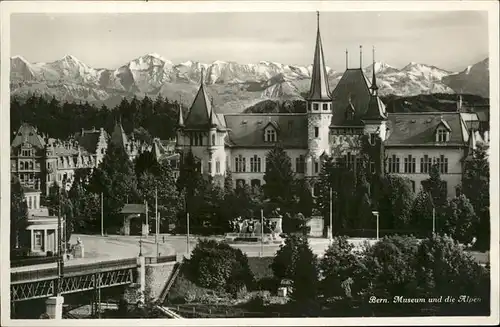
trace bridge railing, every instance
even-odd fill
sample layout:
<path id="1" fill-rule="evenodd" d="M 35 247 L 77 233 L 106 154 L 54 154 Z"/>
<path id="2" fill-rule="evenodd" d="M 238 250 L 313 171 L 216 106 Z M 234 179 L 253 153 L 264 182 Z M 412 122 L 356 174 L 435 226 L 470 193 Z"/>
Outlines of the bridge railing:
<path id="1" fill-rule="evenodd" d="M 85 273 L 97 272 L 110 270 L 114 270 L 118 268 L 126 268 L 130 267 L 137 266 L 137 258 L 129 258 L 127 259 L 119 259 L 115 260 L 98 262 L 94 263 L 77 265 L 73 265 L 64 267 L 64 275 L 80 274 Z"/>
<path id="2" fill-rule="evenodd" d="M 12 272 L 11 275 L 11 283 L 13 283 L 33 280 L 41 280 L 52 279 L 57 278 L 57 269 L 55 268 L 46 268 L 48 269 L 44 269 L 36 270 L 37 269 L 32 270 L 17 272 Z"/>
<path id="3" fill-rule="evenodd" d="M 176 262 L 177 260 L 177 256 L 175 255 L 169 255 L 171 256 L 153 257 L 145 257 L 145 263 L 148 264 L 153 264 L 171 262 Z"/>
<path id="4" fill-rule="evenodd" d="M 11 259 L 10 264 L 11 268 L 17 267 L 21 267 L 35 265 L 43 264 L 52 263 L 56 262 L 59 258 L 54 256 L 51 257 L 45 256 L 43 257 L 37 257 L 18 259 L 20 258 Z"/>

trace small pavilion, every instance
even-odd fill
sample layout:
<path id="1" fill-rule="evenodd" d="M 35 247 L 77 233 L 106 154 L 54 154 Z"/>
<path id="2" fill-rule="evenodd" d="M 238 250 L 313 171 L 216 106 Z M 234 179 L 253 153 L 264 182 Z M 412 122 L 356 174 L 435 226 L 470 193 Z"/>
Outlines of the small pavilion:
<path id="1" fill-rule="evenodd" d="M 135 218 L 141 218 L 141 216 L 146 215 L 147 209 L 146 204 L 130 204 L 128 203 L 123 206 L 121 213 L 123 216 L 123 229 L 122 231 L 123 235 L 130 235 L 130 221 Z M 142 235 L 146 237 L 149 233 L 149 223 L 142 223 Z"/>

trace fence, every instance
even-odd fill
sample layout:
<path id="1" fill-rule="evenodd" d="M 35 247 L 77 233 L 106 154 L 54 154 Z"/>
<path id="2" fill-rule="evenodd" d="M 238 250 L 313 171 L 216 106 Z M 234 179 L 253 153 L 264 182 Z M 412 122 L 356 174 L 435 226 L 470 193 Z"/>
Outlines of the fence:
<path id="1" fill-rule="evenodd" d="M 169 255 L 171 256 L 153 257 L 146 257 L 145 259 L 145 263 L 148 264 L 155 264 L 160 263 L 173 262 L 177 261 L 177 256 L 175 255 Z"/>
<path id="2" fill-rule="evenodd" d="M 250 318 L 254 318 L 285 317 L 284 313 L 276 312 L 252 312 L 246 311 L 230 312 L 230 310 L 218 308 L 211 309 L 205 310 L 201 310 L 200 308 L 183 306 L 177 305 L 179 306 L 170 307 L 170 309 L 174 311 L 184 318 L 241 318 L 245 317 Z"/>
<path id="3" fill-rule="evenodd" d="M 11 268 L 20 267 L 43 264 L 51 263 L 55 263 L 58 259 L 58 257 L 54 257 L 42 256 L 44 257 L 40 257 L 26 258 L 21 259 L 15 258 L 17 259 L 11 259 L 10 264 Z"/>

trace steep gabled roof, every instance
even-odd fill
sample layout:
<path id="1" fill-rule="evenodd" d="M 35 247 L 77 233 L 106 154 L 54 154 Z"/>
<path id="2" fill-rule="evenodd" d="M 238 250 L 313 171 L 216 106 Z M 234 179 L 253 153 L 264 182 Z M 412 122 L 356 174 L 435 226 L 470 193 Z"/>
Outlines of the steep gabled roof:
<path id="1" fill-rule="evenodd" d="M 40 134 L 39 135 L 35 127 L 27 123 L 23 123 L 19 128 L 13 140 L 12 139 L 11 147 L 16 147 L 26 142 L 30 144 L 36 148 L 41 149 L 45 147 L 45 142 Z"/>
<path id="2" fill-rule="evenodd" d="M 447 122 L 447 121 L 442 118 L 441 119 L 439 123 L 436 128 L 442 126 L 444 126 L 450 133 L 452 130 L 450 126 Z"/>
<path id="3" fill-rule="evenodd" d="M 309 94 L 307 100 L 311 100 L 330 101 L 330 92 L 328 83 L 328 79 L 324 56 L 323 51 L 321 39 L 319 23 L 319 13 L 317 13 L 318 17 L 317 34 L 316 39 L 316 43 L 313 62 L 312 69 L 311 82 Z"/>
<path id="4" fill-rule="evenodd" d="M 250 148 L 255 147 L 273 147 L 275 143 L 265 142 L 264 133 L 265 128 L 270 124 L 274 126 L 279 126 L 278 142 L 282 144 L 285 148 L 297 148 L 306 149 L 308 145 L 307 136 L 307 114 L 226 114 L 225 117 L 229 132 L 229 136 L 226 141 L 227 146 L 246 147 Z"/>
<path id="5" fill-rule="evenodd" d="M 452 131 L 448 142 L 440 144 L 439 146 L 466 146 L 468 140 L 467 131 L 464 127 L 460 114 L 456 112 L 450 113 L 435 112 L 433 113 L 389 113 L 387 123 L 388 131 L 388 136 L 385 143 L 386 146 L 404 146 L 415 145 L 428 146 L 436 146 L 436 139 L 435 134 L 437 126 L 440 124 L 442 119 L 446 120 Z"/>
<path id="6" fill-rule="evenodd" d="M 127 137 L 123 129 L 121 122 L 117 121 L 115 124 L 114 129 L 111 136 L 111 141 L 114 145 L 121 146 L 125 148 L 127 143 L 128 143 Z"/>
<path id="7" fill-rule="evenodd" d="M 362 124 L 361 120 L 367 110 L 371 95 L 369 82 L 361 69 L 358 68 L 354 69 L 347 69 L 342 76 L 332 93 L 332 104 L 333 110 L 331 124 L 333 126 L 343 126 L 347 124 L 346 119 L 346 111 L 349 105 L 349 100 L 351 97 L 351 102 L 355 109 L 355 115 L 353 120 L 348 122 L 349 125 L 356 124 Z"/>
<path id="8" fill-rule="evenodd" d="M 386 109 L 385 106 L 381 100 L 377 95 L 372 95 L 370 98 L 368 105 L 368 108 L 364 116 L 363 115 L 363 120 L 385 120 L 387 117 Z"/>
<path id="9" fill-rule="evenodd" d="M 75 134 L 75 140 L 79 142 L 77 143 L 90 153 L 96 153 L 101 133 L 103 133 L 106 140 L 109 140 L 109 134 L 102 129 L 97 130 L 93 129 L 94 130 L 83 130 Z"/>

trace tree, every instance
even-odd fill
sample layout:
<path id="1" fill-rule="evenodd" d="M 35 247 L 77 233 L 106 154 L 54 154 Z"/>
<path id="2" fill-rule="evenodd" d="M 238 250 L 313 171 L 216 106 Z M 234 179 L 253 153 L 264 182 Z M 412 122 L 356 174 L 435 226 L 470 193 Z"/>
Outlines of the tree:
<path id="1" fill-rule="evenodd" d="M 356 180 L 355 197 L 357 205 L 356 210 L 356 216 L 351 219 L 352 223 L 352 227 L 359 229 L 369 229 L 373 226 L 372 211 L 372 202 L 370 189 L 370 185 L 366 177 L 365 167 L 361 167 L 357 173 Z"/>
<path id="2" fill-rule="evenodd" d="M 327 249 L 323 257 L 320 262 L 320 268 L 324 278 L 321 283 L 323 292 L 325 296 L 334 296 L 345 295 L 345 291 L 341 284 L 351 278 L 353 281 L 353 286 L 355 290 L 354 294 L 357 294 L 359 290 L 366 286 L 364 276 L 368 274 L 360 256 L 353 253 L 354 245 L 348 242 L 348 238 L 344 236 L 339 236 L 334 238 L 332 243 Z"/>
<path id="3" fill-rule="evenodd" d="M 66 235 L 66 241 L 69 241 L 72 232 L 74 228 L 74 206 L 65 188 L 61 188 L 58 184 L 53 184 L 49 189 L 49 195 L 47 198 L 47 203 L 49 210 L 49 214 L 56 216 L 60 215 L 64 220 L 66 225 L 65 229 Z"/>
<path id="4" fill-rule="evenodd" d="M 431 167 L 429 175 L 430 177 L 422 182 L 422 184 L 424 191 L 429 192 L 432 197 L 432 201 L 436 209 L 436 213 L 441 213 L 443 209 L 447 202 L 447 196 L 446 183 L 442 180 L 440 175 L 439 166 L 436 164 Z"/>
<path id="5" fill-rule="evenodd" d="M 313 196 L 311 192 L 311 188 L 309 183 L 306 179 L 302 178 L 303 179 L 296 179 L 294 185 L 294 198 L 292 210 L 294 214 L 302 213 L 306 217 L 311 217 L 312 211 L 314 205 Z"/>
<path id="6" fill-rule="evenodd" d="M 307 241 L 298 244 L 295 260 L 296 266 L 292 273 L 291 279 L 292 281 L 292 290 L 291 299 L 300 304 L 303 303 L 307 304 L 314 303 L 316 299 L 318 290 L 318 278 L 319 276 L 317 256 L 313 252 Z"/>
<path id="7" fill-rule="evenodd" d="M 472 205 L 465 195 L 463 194 L 450 200 L 449 200 L 447 205 L 444 209 L 444 216 L 446 219 L 441 223 L 442 227 L 440 230 L 451 236 L 456 240 L 464 244 L 471 242 L 475 234 L 478 218 L 475 213 Z"/>
<path id="8" fill-rule="evenodd" d="M 91 173 L 91 169 L 77 169 L 75 172 L 74 179 L 72 186 L 68 193 L 68 196 L 73 206 L 73 211 L 74 217 L 73 228 L 80 231 L 87 231 L 90 229 L 97 229 L 97 218 L 99 217 L 101 205 L 100 200 L 100 194 L 93 193 L 89 188 Z"/>
<path id="9" fill-rule="evenodd" d="M 416 255 L 416 277 L 419 295 L 428 297 L 446 294 L 452 296 L 458 296 L 466 294 L 471 297 L 480 297 L 484 303 L 489 299 L 490 283 L 490 275 L 488 269 L 479 265 L 471 255 L 463 250 L 460 245 L 455 242 L 448 236 L 444 236 L 434 235 L 433 237 L 423 240 L 418 247 Z"/>
<path id="10" fill-rule="evenodd" d="M 365 275 L 368 286 L 369 293 L 378 297 L 392 298 L 394 296 L 414 296 L 417 288 L 415 274 L 415 257 L 418 247 L 418 241 L 415 237 L 401 236 L 385 237 L 372 246 L 368 246 L 362 255 L 364 264 L 368 273 Z"/>
<path id="11" fill-rule="evenodd" d="M 155 209 L 155 196 L 157 196 L 158 210 L 161 222 L 159 227 L 164 226 L 164 223 L 173 221 L 177 215 L 178 211 L 182 210 L 182 203 L 179 198 L 179 194 L 175 184 L 175 178 L 169 163 L 165 161 L 152 171 L 149 170 L 143 171 L 138 180 L 138 190 L 141 198 L 148 201 L 148 208 L 151 212 L 151 216 Z"/>
<path id="12" fill-rule="evenodd" d="M 381 221 L 380 219 L 381 228 L 398 229 L 402 229 L 407 228 L 410 222 L 410 215 L 414 196 L 410 182 L 408 178 L 388 174 L 383 177 L 380 193 L 381 197 L 378 202 Z"/>
<path id="13" fill-rule="evenodd" d="M 185 191 L 186 208 L 190 212 L 190 207 L 192 203 L 194 205 L 193 201 L 196 194 L 196 190 L 199 189 L 203 182 L 203 178 L 201 174 L 200 167 L 200 163 L 196 159 L 192 151 L 188 151 L 182 161 L 182 163 L 179 177 L 177 181 L 177 185 L 179 192 Z"/>
<path id="14" fill-rule="evenodd" d="M 92 177 L 91 188 L 94 193 L 103 193 L 104 203 L 104 208 L 107 218 L 104 222 L 106 228 L 118 227 L 122 225 L 122 218 L 120 212 L 126 202 L 143 201 L 138 197 L 137 186 L 137 179 L 132 165 L 123 147 L 110 143 L 106 153 L 100 166 L 94 170 Z"/>
<path id="15" fill-rule="evenodd" d="M 279 279 L 292 279 L 294 275 L 297 264 L 299 249 L 305 245 L 309 245 L 307 239 L 304 235 L 291 234 L 286 237 L 284 245 L 281 245 L 275 256 L 271 266 L 274 276 Z"/>
<path id="16" fill-rule="evenodd" d="M 254 278 L 249 266 L 247 256 L 239 249 L 234 248 L 225 243 L 212 240 L 200 240 L 194 249 L 187 263 L 190 279 L 201 286 L 219 290 L 224 290 L 229 291 L 234 294 L 242 287 L 249 287 L 254 283 Z"/>
<path id="17" fill-rule="evenodd" d="M 416 229 L 423 232 L 427 231 L 428 232 L 432 232 L 432 225 L 433 205 L 432 198 L 429 193 L 421 189 L 415 198 L 412 206 L 411 213 L 411 224 L 412 228 Z"/>
<path id="18" fill-rule="evenodd" d="M 28 224 L 28 209 L 24 195 L 22 187 L 18 179 L 14 177 L 11 180 L 11 206 L 10 211 L 11 215 L 10 224 L 10 247 L 11 251 L 20 247 L 26 245 L 26 228 Z"/>
<path id="19" fill-rule="evenodd" d="M 490 182 L 490 168 L 488 159 L 487 146 L 479 143 L 477 148 L 472 154 L 472 156 L 465 161 L 462 185 L 462 191 L 472 204 L 479 219 L 476 233 L 478 238 L 477 243 L 478 248 L 485 250 L 490 249 L 490 194 L 489 190 Z"/>
<path id="20" fill-rule="evenodd" d="M 264 193 L 267 199 L 273 202 L 285 212 L 290 212 L 293 197 L 294 173 L 292 169 L 291 160 L 281 145 L 276 145 L 273 149 L 268 152 L 266 158 L 266 171 L 264 175 Z"/>

